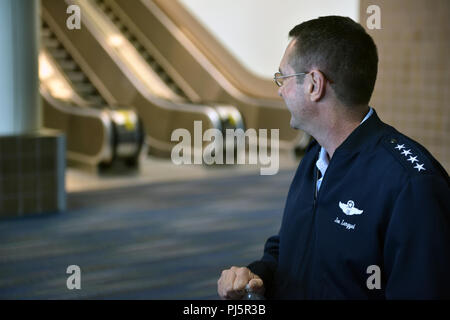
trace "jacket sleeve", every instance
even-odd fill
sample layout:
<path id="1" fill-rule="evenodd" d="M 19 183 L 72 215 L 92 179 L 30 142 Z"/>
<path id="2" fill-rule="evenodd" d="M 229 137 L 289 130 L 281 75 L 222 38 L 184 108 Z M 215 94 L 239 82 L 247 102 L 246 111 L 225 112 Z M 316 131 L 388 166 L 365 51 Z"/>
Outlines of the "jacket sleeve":
<path id="1" fill-rule="evenodd" d="M 450 193 L 448 180 L 441 176 L 429 175 L 412 176 L 404 186 L 395 202 L 386 231 L 384 247 L 384 265 L 382 269 L 386 278 L 386 299 L 450 299 Z"/>
<path id="2" fill-rule="evenodd" d="M 272 284 L 274 274 L 277 268 L 278 263 L 279 243 L 279 237 L 280 236 L 276 235 L 271 237 L 266 241 L 264 249 L 264 254 L 261 260 L 256 261 L 247 266 L 252 272 L 259 276 L 263 280 L 266 291 L 270 291 Z"/>

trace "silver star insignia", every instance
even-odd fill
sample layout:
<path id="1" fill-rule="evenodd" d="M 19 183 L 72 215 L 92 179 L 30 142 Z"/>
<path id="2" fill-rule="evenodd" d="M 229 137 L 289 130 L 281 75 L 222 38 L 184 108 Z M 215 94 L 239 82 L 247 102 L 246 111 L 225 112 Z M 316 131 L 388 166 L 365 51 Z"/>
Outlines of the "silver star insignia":
<path id="1" fill-rule="evenodd" d="M 417 164 L 416 165 L 414 168 L 415 168 L 419 171 L 417 172 L 420 172 L 420 170 L 425 170 L 423 171 L 427 170 L 422 166 L 425 164 L 419 164 L 421 165 Z"/>
<path id="2" fill-rule="evenodd" d="M 414 162 L 418 162 L 417 157 L 417 156 L 414 157 L 410 156 L 410 158 L 406 161 L 411 161 L 414 165 Z"/>
<path id="3" fill-rule="evenodd" d="M 400 154 L 406 155 L 404 156 L 409 156 L 407 155 L 411 154 L 410 149 L 406 150 L 405 150 Z"/>
<path id="4" fill-rule="evenodd" d="M 394 148 L 396 149 L 401 150 L 406 147 L 404 145 L 404 144 L 401 145 L 397 144 L 398 145 Z"/>

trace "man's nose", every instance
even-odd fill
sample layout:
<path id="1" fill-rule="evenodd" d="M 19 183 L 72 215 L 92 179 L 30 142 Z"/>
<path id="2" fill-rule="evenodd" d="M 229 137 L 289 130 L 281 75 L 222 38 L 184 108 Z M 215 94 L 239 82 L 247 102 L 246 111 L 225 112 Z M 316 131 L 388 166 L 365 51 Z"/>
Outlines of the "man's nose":
<path id="1" fill-rule="evenodd" d="M 281 98 L 282 96 L 282 91 L 281 93 L 282 87 L 279 87 L 278 90 L 278 94 Z"/>

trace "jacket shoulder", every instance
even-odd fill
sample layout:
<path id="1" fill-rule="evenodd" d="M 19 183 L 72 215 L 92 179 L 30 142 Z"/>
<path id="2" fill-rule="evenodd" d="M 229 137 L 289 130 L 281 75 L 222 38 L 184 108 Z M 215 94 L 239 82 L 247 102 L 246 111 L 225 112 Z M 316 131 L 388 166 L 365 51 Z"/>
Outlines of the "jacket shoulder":
<path id="1" fill-rule="evenodd" d="M 394 129 L 390 133 L 383 136 L 381 143 L 384 148 L 392 157 L 394 161 L 401 165 L 409 175 L 436 175 L 443 176 L 449 183 L 449 177 L 447 173 L 440 163 L 434 158 L 428 150 L 419 143 Z"/>

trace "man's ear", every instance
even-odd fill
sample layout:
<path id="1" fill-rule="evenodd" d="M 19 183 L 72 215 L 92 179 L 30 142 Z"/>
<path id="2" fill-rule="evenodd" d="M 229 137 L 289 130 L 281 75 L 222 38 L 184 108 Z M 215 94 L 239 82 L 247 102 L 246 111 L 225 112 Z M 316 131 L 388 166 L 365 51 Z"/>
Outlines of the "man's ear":
<path id="1" fill-rule="evenodd" d="M 311 101 L 317 102 L 318 101 L 324 97 L 325 93 L 325 89 L 326 81 L 325 77 L 321 71 L 313 69 L 309 74 L 310 79 L 310 83 L 308 87 L 310 97 Z"/>

